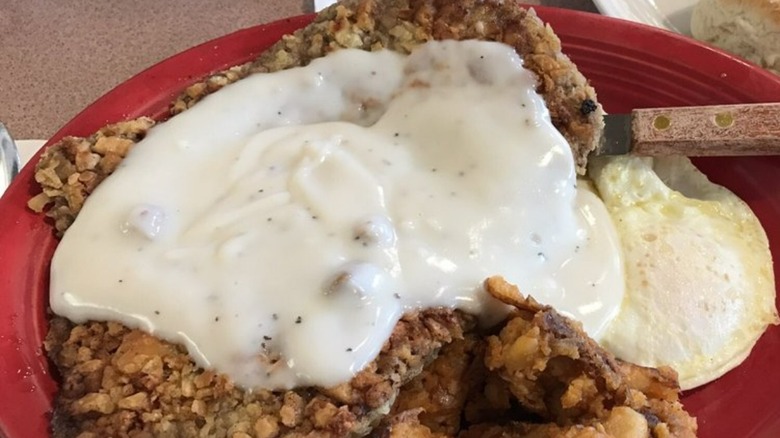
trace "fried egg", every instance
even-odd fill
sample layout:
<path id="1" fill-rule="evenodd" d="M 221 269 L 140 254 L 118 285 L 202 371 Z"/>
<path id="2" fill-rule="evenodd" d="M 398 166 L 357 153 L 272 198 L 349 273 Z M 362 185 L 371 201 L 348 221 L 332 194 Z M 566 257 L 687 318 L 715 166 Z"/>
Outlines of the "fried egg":
<path id="1" fill-rule="evenodd" d="M 712 183 L 685 157 L 645 158 L 623 156 L 591 160 L 589 172 L 604 202 L 612 216 L 621 239 L 626 275 L 626 291 L 620 311 L 607 329 L 601 341 L 602 345 L 621 359 L 646 366 L 670 366 L 678 372 L 681 388 L 689 389 L 714 380 L 740 364 L 747 356 L 768 325 L 779 323 L 775 303 L 775 286 L 771 255 L 766 235 L 759 221 L 747 205 L 729 190 Z"/>

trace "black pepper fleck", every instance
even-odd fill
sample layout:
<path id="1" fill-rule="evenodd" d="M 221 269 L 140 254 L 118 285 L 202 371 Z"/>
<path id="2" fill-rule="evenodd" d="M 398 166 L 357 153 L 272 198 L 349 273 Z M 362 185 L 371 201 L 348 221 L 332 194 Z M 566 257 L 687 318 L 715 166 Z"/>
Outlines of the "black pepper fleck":
<path id="1" fill-rule="evenodd" d="M 215 317 L 214 321 L 217 322 L 219 321 L 219 317 L 217 317 L 219 316 Z"/>
<path id="2" fill-rule="evenodd" d="M 160 311 L 158 310 L 156 310 L 154 311 L 155 315 L 160 315 Z"/>
<path id="3" fill-rule="evenodd" d="M 351 348 L 347 348 L 346 350 L 347 352 L 351 352 L 354 350 Z"/>
<path id="4" fill-rule="evenodd" d="M 123 279 L 119 279 L 118 281 L 119 283 L 123 283 L 124 280 Z"/>
<path id="5" fill-rule="evenodd" d="M 273 315 L 272 313 L 272 319 L 274 320 L 278 320 L 278 314 L 274 313 Z"/>
<path id="6" fill-rule="evenodd" d="M 272 337 L 268 336 L 263 336 L 263 339 L 267 341 L 273 340 L 272 339 Z"/>
<path id="7" fill-rule="evenodd" d="M 395 293 L 393 294 L 394 298 L 399 299 L 401 299 L 401 297 L 399 293 Z"/>
<path id="8" fill-rule="evenodd" d="M 272 220 L 272 217 L 268 217 L 267 220 L 269 222 L 273 221 Z"/>
<path id="9" fill-rule="evenodd" d="M 296 324 L 301 324 L 302 322 L 302 317 L 300 316 L 298 316 L 295 321 Z"/>
<path id="10" fill-rule="evenodd" d="M 598 107 L 596 103 L 591 99 L 584 99 L 581 104 L 580 111 L 582 115 L 586 116 L 593 112 L 597 110 Z"/>

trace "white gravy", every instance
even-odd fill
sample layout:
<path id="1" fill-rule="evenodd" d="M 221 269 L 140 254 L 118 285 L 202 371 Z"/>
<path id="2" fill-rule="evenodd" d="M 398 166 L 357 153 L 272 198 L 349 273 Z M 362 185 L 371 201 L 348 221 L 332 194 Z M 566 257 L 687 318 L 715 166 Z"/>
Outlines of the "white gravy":
<path id="1" fill-rule="evenodd" d="M 93 193 L 60 244 L 52 261 L 51 304 L 54 311 L 74 321 L 116 320 L 186 346 L 197 364 L 224 372 L 245 388 L 277 389 L 308 385 L 332 386 L 348 380 L 375 358 L 403 312 L 431 306 L 457 307 L 490 318 L 505 312 L 482 291 L 482 280 L 496 273 L 521 286 L 522 291 L 580 320 L 589 334 L 598 338 L 620 306 L 624 285 L 618 238 L 602 202 L 588 189 L 578 188 L 570 146 L 551 124 L 543 99 L 535 93 L 535 81 L 512 48 L 494 42 L 429 42 L 407 57 L 388 51 L 341 50 L 300 69 L 251 76 L 210 96 L 186 112 L 152 129 L 111 176 Z"/>

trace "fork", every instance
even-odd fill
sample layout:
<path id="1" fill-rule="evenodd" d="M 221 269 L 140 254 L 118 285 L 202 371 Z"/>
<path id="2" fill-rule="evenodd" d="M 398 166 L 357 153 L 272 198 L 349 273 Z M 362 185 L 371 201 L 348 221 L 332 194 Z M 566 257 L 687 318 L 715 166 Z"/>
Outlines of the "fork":
<path id="1" fill-rule="evenodd" d="M 0 121 L 0 196 L 3 193 L 13 179 L 18 175 L 20 166 L 18 151 L 14 141 L 4 124 Z"/>

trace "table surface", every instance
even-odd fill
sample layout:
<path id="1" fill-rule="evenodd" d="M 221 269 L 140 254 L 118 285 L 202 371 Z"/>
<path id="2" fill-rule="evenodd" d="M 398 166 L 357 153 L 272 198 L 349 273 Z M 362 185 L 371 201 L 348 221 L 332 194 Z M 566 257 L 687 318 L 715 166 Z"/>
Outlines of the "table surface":
<path id="1" fill-rule="evenodd" d="M 294 15 L 312 12 L 313 0 L 139 0 L 131 1 L 109 0 L 0 0 L 0 65 L 0 118 L 15 138 L 48 138 L 81 110 L 103 94 L 140 71 L 174 54 L 205 41 L 240 29 Z M 537 0 L 524 3 L 563 7 L 597 12 L 591 0 Z"/>

